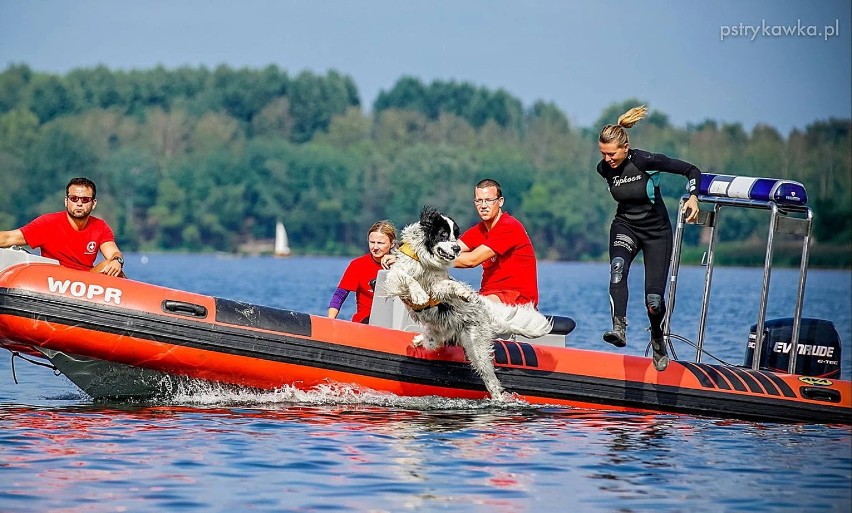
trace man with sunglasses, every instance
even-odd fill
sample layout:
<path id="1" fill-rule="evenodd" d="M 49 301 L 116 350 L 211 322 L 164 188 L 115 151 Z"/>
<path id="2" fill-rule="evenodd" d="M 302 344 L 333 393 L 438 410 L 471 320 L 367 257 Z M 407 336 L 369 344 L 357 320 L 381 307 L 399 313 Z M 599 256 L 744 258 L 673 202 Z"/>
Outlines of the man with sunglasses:
<path id="1" fill-rule="evenodd" d="M 65 210 L 40 216 L 21 228 L 8 231 L 0 231 L 0 247 L 5 248 L 17 245 L 27 245 L 33 248 L 40 248 L 42 256 L 55 259 L 63 266 L 80 270 L 91 270 L 112 276 L 124 276 L 123 272 L 124 258 L 114 239 L 113 231 L 104 220 L 91 215 L 97 203 L 95 182 L 83 177 L 77 177 L 70 180 L 66 187 Z M 98 252 L 105 258 L 97 267 L 93 268 Z"/>
<path id="2" fill-rule="evenodd" d="M 475 187 L 475 196 L 474 203 L 481 220 L 458 238 L 462 251 L 454 263 L 455 267 L 470 268 L 482 265 L 483 271 L 480 293 L 490 299 L 508 304 L 532 303 L 537 306 L 539 298 L 538 294 L 536 256 L 530 239 L 523 225 L 515 218 L 502 210 L 504 200 L 499 183 L 492 179 L 483 179 Z"/>

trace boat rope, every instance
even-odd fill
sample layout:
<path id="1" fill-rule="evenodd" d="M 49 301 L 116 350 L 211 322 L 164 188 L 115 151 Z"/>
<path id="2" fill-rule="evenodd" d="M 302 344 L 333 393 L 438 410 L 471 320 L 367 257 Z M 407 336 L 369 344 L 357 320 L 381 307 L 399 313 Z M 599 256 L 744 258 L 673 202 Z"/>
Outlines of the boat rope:
<path id="1" fill-rule="evenodd" d="M 56 367 L 52 364 L 37 361 L 28 357 L 23 355 L 16 351 L 11 351 L 11 366 L 12 376 L 15 384 L 19 384 L 16 376 L 15 361 L 15 357 L 21 358 L 23 360 L 33 364 L 49 368 L 53 370 L 55 375 L 60 375 L 61 371 Z"/>
<path id="2" fill-rule="evenodd" d="M 702 353 L 723 365 L 730 366 L 735 366 L 735 365 L 720 358 L 707 351 L 708 350 L 702 348 Z M 671 333 L 669 335 L 670 338 L 679 340 L 697 349 L 697 345 L 690 340 L 682 336 Z M 673 344 L 669 340 L 669 347 L 672 352 L 672 360 L 678 360 L 674 350 Z M 647 347 L 646 346 L 645 356 L 648 356 L 651 346 L 650 341 Z"/>
<path id="3" fill-rule="evenodd" d="M 678 360 L 675 350 L 674 346 L 670 339 L 663 343 L 668 346 L 668 348 L 671 352 L 671 360 Z M 652 343 L 650 339 L 645 349 L 644 356 L 648 358 L 651 352 Z M 670 337 L 676 338 L 685 341 L 691 345 L 692 343 L 686 339 L 677 335 L 671 334 L 670 333 Z M 650 326 L 644 330 L 646 331 L 650 331 Z"/>

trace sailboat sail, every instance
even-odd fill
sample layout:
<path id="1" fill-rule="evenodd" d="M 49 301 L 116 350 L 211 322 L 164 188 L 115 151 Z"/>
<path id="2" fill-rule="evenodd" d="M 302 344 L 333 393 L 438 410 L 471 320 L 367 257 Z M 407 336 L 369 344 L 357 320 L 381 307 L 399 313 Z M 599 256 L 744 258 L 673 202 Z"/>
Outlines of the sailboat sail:
<path id="1" fill-rule="evenodd" d="M 278 221 L 276 225 L 276 229 L 274 249 L 274 256 L 286 256 L 290 255 L 290 249 L 287 234 L 283 222 Z"/>

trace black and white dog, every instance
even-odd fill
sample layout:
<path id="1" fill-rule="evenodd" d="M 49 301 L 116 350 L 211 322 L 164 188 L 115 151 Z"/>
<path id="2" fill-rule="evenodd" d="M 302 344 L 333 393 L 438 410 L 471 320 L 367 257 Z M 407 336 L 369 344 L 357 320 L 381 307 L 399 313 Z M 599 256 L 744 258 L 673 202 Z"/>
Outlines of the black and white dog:
<path id="1" fill-rule="evenodd" d="M 385 284 L 385 294 L 400 297 L 406 305 L 413 320 L 425 328 L 425 332 L 414 337 L 413 344 L 433 351 L 453 340 L 463 347 L 472 367 L 483 380 L 491 397 L 496 400 L 503 400 L 503 389 L 495 374 L 493 339 L 498 335 L 518 334 L 531 338 L 546 335 L 551 329 L 551 322 L 531 305 L 507 305 L 489 300 L 465 283 L 452 279 L 448 271 L 461 249 L 457 241 L 459 227 L 451 218 L 430 207 L 423 207 L 419 222 L 408 225 L 401 232 L 401 244 L 395 262 L 390 268 Z"/>

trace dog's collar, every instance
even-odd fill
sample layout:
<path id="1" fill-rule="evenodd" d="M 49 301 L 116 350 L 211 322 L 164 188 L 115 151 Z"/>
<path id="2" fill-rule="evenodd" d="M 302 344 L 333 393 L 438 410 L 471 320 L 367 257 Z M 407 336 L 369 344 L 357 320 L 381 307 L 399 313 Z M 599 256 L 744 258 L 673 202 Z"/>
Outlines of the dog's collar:
<path id="1" fill-rule="evenodd" d="M 407 305 L 412 311 L 419 312 L 439 305 L 442 303 L 439 300 L 430 298 L 426 303 L 422 304 L 413 304 L 410 300 L 406 299 L 402 299 L 403 303 Z"/>
<path id="2" fill-rule="evenodd" d="M 434 307 L 442 303 L 436 299 L 430 298 L 426 303 L 420 304 L 415 304 L 407 299 L 402 299 L 404 303 L 413 311 L 418 312 Z M 399 247 L 399 251 L 417 261 L 419 261 L 419 259 L 410 243 L 406 242 Z"/>
<path id="3" fill-rule="evenodd" d="M 417 261 L 419 261 L 419 259 L 410 243 L 406 242 L 399 247 L 399 251 Z"/>

